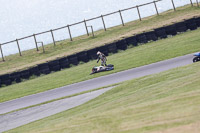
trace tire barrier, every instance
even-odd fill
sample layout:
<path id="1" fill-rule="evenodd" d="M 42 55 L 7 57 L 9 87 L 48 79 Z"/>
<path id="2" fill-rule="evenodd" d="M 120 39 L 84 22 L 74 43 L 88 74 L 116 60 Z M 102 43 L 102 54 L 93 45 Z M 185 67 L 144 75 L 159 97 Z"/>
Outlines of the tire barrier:
<path id="1" fill-rule="evenodd" d="M 116 45 L 117 49 L 122 50 L 126 50 L 127 48 L 127 44 L 125 39 L 121 39 L 123 40 L 116 41 Z"/>
<path id="2" fill-rule="evenodd" d="M 155 32 L 157 37 L 163 39 L 163 38 L 167 38 L 167 35 L 165 30 L 162 26 L 161 28 L 154 29 Z"/>
<path id="3" fill-rule="evenodd" d="M 29 70 L 31 77 L 33 75 L 37 76 L 41 76 L 40 75 L 39 67 L 37 66 L 30 68 Z"/>
<path id="4" fill-rule="evenodd" d="M 17 83 L 21 82 L 20 72 L 15 72 L 10 74 L 10 78 L 11 82 L 16 82 Z"/>
<path id="5" fill-rule="evenodd" d="M 115 42 L 114 42 L 110 44 L 107 44 L 109 54 L 110 53 L 117 53 L 117 47 Z"/>
<path id="6" fill-rule="evenodd" d="M 137 36 L 133 36 L 129 37 L 125 39 L 128 46 L 129 45 L 137 46 L 138 44 L 136 37 Z"/>
<path id="7" fill-rule="evenodd" d="M 151 32 L 146 32 L 145 34 L 147 41 L 154 41 L 158 40 L 158 38 L 155 33 L 155 31 L 149 31 Z"/>
<path id="8" fill-rule="evenodd" d="M 141 33 L 141 34 L 136 35 L 136 38 L 137 42 L 143 44 L 148 42 L 146 37 L 145 33 Z"/>
<path id="9" fill-rule="evenodd" d="M 180 22 L 175 24 L 176 30 L 178 32 L 186 32 L 188 30 L 186 25 L 185 22 Z"/>
<path id="10" fill-rule="evenodd" d="M 20 77 L 23 79 L 29 79 L 30 75 L 29 70 L 24 70 L 20 72 Z"/>
<path id="11" fill-rule="evenodd" d="M 188 29 L 193 30 L 197 29 L 196 21 L 195 18 L 190 18 L 192 19 L 185 20 L 186 25 Z"/>
<path id="12" fill-rule="evenodd" d="M 41 74 L 49 74 L 50 73 L 50 69 L 49 68 L 48 63 L 43 63 L 38 65 L 39 71 Z"/>
<path id="13" fill-rule="evenodd" d="M 97 59 L 97 51 L 102 51 L 100 52 L 104 53 L 107 57 L 109 53 L 117 53 L 119 49 L 120 50 L 126 50 L 128 45 L 138 46 L 138 43 L 146 43 L 149 41 L 155 41 L 159 39 L 160 38 L 167 38 L 167 35 L 175 35 L 179 32 L 184 32 L 188 30 L 188 29 L 193 30 L 197 29 L 197 27 L 200 27 L 200 17 L 196 17 L 196 18 L 189 19 L 184 21 L 173 24 L 168 26 L 162 27 L 155 29 L 152 31 L 150 31 L 136 35 L 130 37 L 124 38 L 121 40 L 116 41 L 106 45 L 84 51 L 78 52 L 80 53 L 75 54 L 65 57 L 59 58 L 55 60 L 40 64 L 39 64 L 28 69 L 8 74 L 0 75 L 0 87 L 3 85 L 10 85 L 15 82 L 20 83 L 22 79 L 28 79 L 33 75 L 40 76 L 40 74 L 48 74 L 52 72 L 53 71 L 59 71 L 62 69 L 69 68 L 71 63 L 73 65 L 78 65 L 80 61 L 87 62 L 91 60 Z"/>
<path id="14" fill-rule="evenodd" d="M 88 56 L 86 51 L 81 51 L 83 52 L 80 52 L 76 54 L 79 62 L 81 61 L 86 62 L 90 61 L 89 60 Z"/>
<path id="15" fill-rule="evenodd" d="M 200 27 L 200 17 L 196 17 L 195 20 L 197 26 Z"/>
<path id="16" fill-rule="evenodd" d="M 10 78 L 9 74 L 4 74 L 6 75 L 2 75 L 0 76 L 1 82 L 2 85 L 6 85 L 7 86 L 12 84 L 12 82 Z"/>
<path id="17" fill-rule="evenodd" d="M 60 65 L 58 60 L 55 60 L 48 62 L 48 64 L 50 71 L 60 71 L 61 69 Z"/>
<path id="18" fill-rule="evenodd" d="M 96 48 L 97 50 L 98 51 L 102 51 L 100 52 L 104 53 L 105 56 L 108 56 L 108 49 L 107 45 L 103 45 L 105 46 L 101 46 Z"/>
<path id="19" fill-rule="evenodd" d="M 173 25 L 175 24 L 164 27 L 165 31 L 167 35 L 176 35 L 177 33 L 175 25 Z"/>
<path id="20" fill-rule="evenodd" d="M 78 59 L 76 54 L 72 54 L 74 55 L 71 55 L 67 57 L 69 61 L 69 64 L 76 65 L 78 65 L 79 64 Z"/>
<path id="21" fill-rule="evenodd" d="M 69 68 L 70 66 L 69 67 L 69 62 L 67 57 L 63 57 L 63 58 L 58 59 L 60 67 L 61 67 L 61 69 Z"/>
<path id="22" fill-rule="evenodd" d="M 95 48 L 88 50 L 87 53 L 89 60 L 93 60 L 98 58 L 97 55 L 97 49 Z"/>

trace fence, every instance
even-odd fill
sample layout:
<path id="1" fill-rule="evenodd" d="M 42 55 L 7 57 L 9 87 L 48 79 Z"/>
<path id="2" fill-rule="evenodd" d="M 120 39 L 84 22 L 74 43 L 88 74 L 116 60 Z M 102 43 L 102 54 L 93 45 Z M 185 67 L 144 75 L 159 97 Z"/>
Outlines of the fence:
<path id="1" fill-rule="evenodd" d="M 92 33 L 94 37 L 93 28 L 91 25 L 89 27 L 87 24 L 88 21 L 91 21 L 96 19 L 100 19 L 102 20 L 102 24 L 104 28 L 105 32 L 107 30 L 106 25 L 104 19 L 104 17 L 118 13 L 120 17 L 122 25 L 125 26 L 124 20 L 123 19 L 122 12 L 125 11 L 133 9 L 137 9 L 138 17 L 139 20 L 142 21 L 142 18 L 140 12 L 140 7 L 152 4 L 154 4 L 155 10 L 155 12 L 158 16 L 159 14 L 156 2 L 157 3 L 163 0 L 156 0 L 158 1 L 154 1 L 140 5 L 139 5 L 132 7 L 124 9 L 110 13 L 103 15 L 101 15 L 97 17 L 85 20 L 72 24 L 64 26 L 59 28 L 53 29 L 46 31 L 35 34 L 21 38 L 11 41 L 0 44 L 0 48 L 2 59 L 4 62 L 5 60 L 3 53 L 2 45 L 5 45 L 11 43 L 16 42 L 20 57 L 21 55 L 22 57 L 22 53 L 20 47 L 19 41 L 22 40 L 29 38 L 34 38 L 36 50 L 39 51 L 38 44 L 39 43 L 41 43 L 42 44 L 43 52 L 45 52 L 44 47 L 42 42 L 37 42 L 37 38 L 35 38 L 39 35 L 47 33 L 51 33 L 52 39 L 54 45 L 55 47 L 56 43 L 54 36 L 54 31 L 60 30 L 63 29 L 67 29 L 69 36 L 71 41 L 73 41 L 73 38 L 71 32 L 70 27 L 83 23 L 85 26 L 87 36 L 89 36 L 89 33 L 88 28 L 91 27 Z M 174 0 L 171 0 L 174 11 L 176 11 L 176 6 L 175 8 Z M 193 0 L 189 0 L 191 4 L 191 6 L 195 6 L 194 5 L 192 1 Z M 199 4 L 198 0 L 196 0 L 197 5 L 199 8 Z"/>

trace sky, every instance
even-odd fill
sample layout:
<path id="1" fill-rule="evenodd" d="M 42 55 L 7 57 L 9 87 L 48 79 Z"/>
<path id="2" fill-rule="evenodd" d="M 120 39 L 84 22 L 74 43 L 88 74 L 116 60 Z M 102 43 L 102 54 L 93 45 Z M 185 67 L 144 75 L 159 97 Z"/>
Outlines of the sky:
<path id="1" fill-rule="evenodd" d="M 91 18 L 112 12 L 131 7 L 145 3 L 150 2 L 154 0 L 0 0 L 0 44 L 6 42 L 10 41 L 37 33 L 64 26 Z M 119 14 L 116 14 L 105 18 L 106 27 L 110 27 L 121 24 Z M 137 10 L 130 10 L 122 13 L 125 23 L 133 20 L 138 19 Z M 141 16 L 143 17 L 155 14 L 155 9 L 154 4 L 140 8 L 141 12 Z M 85 30 L 82 24 L 77 26 L 72 27 L 71 31 L 73 37 L 85 34 Z M 21 41 L 20 44 L 21 49 L 24 50 L 34 48 L 34 43 L 33 39 L 29 39 Z M 158 3 L 159 12 L 172 8 L 171 0 L 163 0 L 163 2 Z M 62 40 L 70 37 L 65 29 L 55 32 L 55 36 L 56 40 Z M 6 54 L 17 53 L 16 42 L 7 46 L 3 46 L 4 52 Z M 92 22 L 88 22 L 88 25 L 93 25 L 94 30 L 98 30 L 103 28 L 102 21 L 100 20 L 96 20 Z M 45 35 L 37 36 L 37 39 L 44 42 L 46 44 L 52 42 L 52 39 L 49 34 Z M 175 4 L 178 6 L 186 4 L 190 2 L 190 0 L 174 0 Z"/>

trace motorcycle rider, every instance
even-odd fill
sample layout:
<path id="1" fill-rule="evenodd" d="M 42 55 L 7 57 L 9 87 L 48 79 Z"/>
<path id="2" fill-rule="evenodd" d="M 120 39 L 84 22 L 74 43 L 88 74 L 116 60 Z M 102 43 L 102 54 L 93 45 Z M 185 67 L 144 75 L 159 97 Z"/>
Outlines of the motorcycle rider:
<path id="1" fill-rule="evenodd" d="M 99 51 L 97 53 L 98 58 L 97 63 L 98 63 L 101 58 L 101 66 L 105 66 L 103 65 L 107 66 L 106 62 L 107 60 L 106 56 L 102 53 Z"/>

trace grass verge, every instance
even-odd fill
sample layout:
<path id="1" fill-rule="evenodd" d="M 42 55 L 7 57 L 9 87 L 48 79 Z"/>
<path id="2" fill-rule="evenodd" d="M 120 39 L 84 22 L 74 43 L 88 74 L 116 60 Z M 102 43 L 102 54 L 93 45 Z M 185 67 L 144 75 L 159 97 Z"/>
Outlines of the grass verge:
<path id="1" fill-rule="evenodd" d="M 142 19 L 142 21 L 136 21 L 130 22 L 125 24 L 125 26 L 118 26 L 111 28 L 110 28 L 105 32 L 102 30 L 95 32 L 95 38 L 89 37 L 89 38 L 85 35 L 76 38 L 75 37 L 73 43 L 68 40 L 63 41 L 56 43 L 58 44 L 54 47 L 52 43 L 44 47 L 46 52 L 44 55 L 42 52 L 42 47 L 38 53 L 35 49 L 22 52 L 23 57 L 19 57 L 19 55 L 18 54 L 12 55 L 6 57 L 6 62 L 0 62 L 0 74 L 8 73 L 26 68 L 46 61 L 55 59 L 59 57 L 66 56 L 74 53 L 77 52 L 96 47 L 112 42 L 112 41 L 120 39 L 122 37 L 132 36 L 134 34 L 139 33 L 145 31 L 151 30 L 155 28 L 160 27 L 164 25 L 170 24 L 173 22 L 181 21 L 181 20 L 193 17 L 194 16 L 200 16 L 200 8 L 196 7 L 192 7 L 189 5 L 183 7 L 177 8 L 176 13 L 172 10 L 162 13 L 158 16 L 153 16 Z"/>
<path id="2" fill-rule="evenodd" d="M 200 107 L 200 88 L 199 84 L 200 80 L 200 62 L 183 67 L 177 68 L 157 74 L 147 76 L 125 82 L 117 87 L 107 92 L 93 100 L 83 105 L 38 121 L 32 123 L 9 131 L 7 133 L 21 133 L 25 132 L 32 133 L 32 132 L 43 133 L 47 132 L 50 133 L 75 133 L 79 132 L 84 133 L 131 133 L 135 132 L 139 133 L 154 132 L 161 132 L 165 133 L 172 132 L 180 133 L 185 132 L 198 132 L 200 128 L 199 126 L 200 122 L 199 105 Z"/>
<path id="3" fill-rule="evenodd" d="M 82 64 L 78 66 L 58 72 L 43 76 L 18 84 L 14 84 L 6 87 L 0 88 L 0 102 L 2 102 L 21 97 L 29 95 L 60 87 L 70 84 L 86 80 L 105 75 L 136 67 L 141 66 L 152 63 L 171 58 L 188 54 L 199 51 L 200 47 L 199 43 L 200 41 L 200 29 L 192 31 L 169 38 L 149 43 L 145 45 L 141 45 L 137 47 L 127 49 L 126 51 L 122 51 L 116 54 L 110 55 L 107 62 L 115 65 L 115 70 L 107 72 L 97 73 L 99 74 L 89 75 L 91 69 L 96 63 L 95 61 L 91 61 L 88 63 Z"/>

